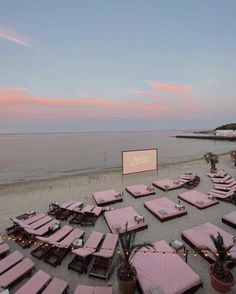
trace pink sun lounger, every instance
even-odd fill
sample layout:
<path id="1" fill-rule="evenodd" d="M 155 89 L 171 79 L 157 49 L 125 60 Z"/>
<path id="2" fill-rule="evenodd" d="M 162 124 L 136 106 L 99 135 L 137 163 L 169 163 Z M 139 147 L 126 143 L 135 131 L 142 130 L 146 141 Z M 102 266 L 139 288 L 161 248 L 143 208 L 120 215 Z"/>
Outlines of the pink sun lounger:
<path id="1" fill-rule="evenodd" d="M 41 227 L 37 229 L 28 228 L 24 228 L 24 229 L 28 234 L 38 236 L 42 236 L 46 234 L 50 231 L 50 228 L 57 224 L 59 225 L 60 224 L 57 220 L 53 219 L 52 220 Z"/>
<path id="2" fill-rule="evenodd" d="M 235 180 L 229 175 L 224 176 L 226 177 L 220 178 L 213 178 L 211 179 L 213 183 L 218 184 L 228 184 L 232 182 L 233 181 Z"/>
<path id="3" fill-rule="evenodd" d="M 234 228 L 235 230 L 236 228 L 236 210 L 223 216 L 222 221 L 224 223 Z"/>
<path id="4" fill-rule="evenodd" d="M 52 265 L 52 266 L 56 266 L 59 265 L 64 258 L 71 249 L 73 245 L 72 246 L 73 241 L 77 240 L 78 239 L 82 239 L 84 235 L 84 231 L 83 231 L 79 229 L 75 228 L 66 237 L 59 242 L 52 242 L 49 244 L 53 246 L 53 247 L 51 251 L 45 256 L 44 261 Z"/>
<path id="5" fill-rule="evenodd" d="M 72 250 L 72 253 L 76 255 L 72 261 L 68 264 L 68 268 L 76 271 L 81 273 L 85 272 L 90 261 L 92 256 L 97 249 L 101 243 L 104 237 L 104 234 L 99 232 L 93 231 L 92 233 L 87 240 L 82 248 L 80 248 Z"/>
<path id="6" fill-rule="evenodd" d="M 113 259 L 118 242 L 118 235 L 116 234 L 108 233 L 103 241 L 101 247 L 98 251 L 93 254 L 93 261 L 89 275 L 90 276 L 107 280 L 112 272 L 114 267 L 113 263 Z"/>
<path id="7" fill-rule="evenodd" d="M 225 201 L 227 201 L 231 202 L 233 197 L 235 194 L 235 190 L 226 191 L 222 191 L 213 189 L 211 190 L 210 190 L 207 194 L 216 198 L 217 199 Z"/>
<path id="8" fill-rule="evenodd" d="M 68 206 L 64 208 L 60 208 L 62 209 L 56 214 L 56 218 L 62 220 L 67 220 L 67 218 L 75 212 L 80 211 L 83 205 L 83 203 L 79 201 L 75 201 L 75 202 Z"/>
<path id="9" fill-rule="evenodd" d="M 130 194 L 135 198 L 143 197 L 145 196 L 154 195 L 155 193 L 155 191 L 153 187 L 150 187 L 146 185 L 142 184 L 137 184 L 139 185 L 134 185 L 126 187 L 126 191 Z"/>
<path id="10" fill-rule="evenodd" d="M 123 197 L 122 193 L 115 191 L 117 190 L 111 189 L 109 190 L 102 191 L 98 192 L 95 192 L 92 194 L 95 201 L 98 206 L 101 206 L 115 203 L 123 201 Z"/>
<path id="11" fill-rule="evenodd" d="M 61 204 L 56 202 L 50 203 L 49 206 L 48 214 L 51 215 L 56 215 L 61 212 L 61 211 L 74 203 L 75 203 L 75 200 L 70 200 L 66 202 Z"/>
<path id="12" fill-rule="evenodd" d="M 208 176 L 211 178 L 225 178 L 223 177 L 227 176 L 228 173 L 226 171 L 222 170 L 220 171 L 219 171 L 216 173 L 207 173 L 207 177 Z"/>
<path id="13" fill-rule="evenodd" d="M 24 294 L 28 293 L 32 294 L 36 294 L 43 290 L 43 289 L 46 285 L 51 279 L 50 275 L 45 272 L 41 270 L 40 270 L 34 274 L 33 277 L 30 278 L 15 294 Z"/>
<path id="14" fill-rule="evenodd" d="M 97 286 L 96 287 L 84 285 L 78 285 L 75 290 L 74 294 L 112 294 L 112 287 L 108 286 L 107 287 Z"/>
<path id="15" fill-rule="evenodd" d="M 211 239 L 210 240 L 210 235 L 212 234 L 217 237 L 218 233 L 219 232 L 222 236 L 224 240 L 225 246 L 229 246 L 234 244 L 234 245 L 230 250 L 231 255 L 234 260 L 236 257 L 236 244 L 233 243 L 233 236 L 227 232 L 223 230 L 211 223 L 205 223 L 200 225 L 199 225 L 189 229 L 183 231 L 182 235 L 181 235 L 183 240 L 188 243 L 191 247 L 200 249 L 201 250 L 203 257 L 209 261 L 209 262 L 213 262 L 216 258 L 207 250 L 203 250 L 204 248 L 208 248 L 212 251 L 216 250 L 214 245 Z M 208 256 L 205 256 L 204 252 L 206 252 Z"/>
<path id="16" fill-rule="evenodd" d="M 0 287 L 7 288 L 18 280 L 32 271 L 34 267 L 34 264 L 32 260 L 28 258 L 25 258 L 0 276 Z"/>
<path id="17" fill-rule="evenodd" d="M 173 249 L 163 240 L 153 243 L 156 252 L 153 251 L 153 249 L 148 250 L 141 250 L 134 255 L 132 262 L 135 267 L 137 271 L 138 282 L 143 293 L 160 293 L 171 294 L 192 293 L 202 286 L 202 283 L 199 276 L 189 267 L 189 265 L 182 260 L 181 257 L 174 253 Z M 170 252 L 165 254 L 161 252 Z"/>
<path id="18" fill-rule="evenodd" d="M 24 256 L 18 251 L 16 251 L 10 254 L 0 261 L 0 275 L 2 274 L 15 265 L 22 260 L 23 260 Z"/>
<path id="19" fill-rule="evenodd" d="M 192 190 L 190 191 L 184 192 L 179 194 L 177 197 L 182 200 L 198 208 L 199 209 L 204 209 L 214 205 L 219 204 L 219 201 L 215 199 L 213 199 L 210 196 L 196 190 Z"/>
<path id="20" fill-rule="evenodd" d="M 192 180 L 197 177 L 197 172 L 193 171 L 194 172 L 190 172 L 183 174 L 185 175 L 181 175 L 180 174 L 179 179 L 186 180 Z"/>
<path id="21" fill-rule="evenodd" d="M 42 241 L 42 245 L 41 245 L 32 251 L 31 254 L 36 257 L 40 259 L 46 256 L 51 250 L 53 246 L 52 244 L 58 242 L 59 242 L 65 238 L 73 229 L 71 226 L 65 225 L 60 229 L 54 233 L 54 234 L 47 238 L 48 237 L 43 237 L 37 236 L 36 238 L 41 241 Z"/>
<path id="22" fill-rule="evenodd" d="M 234 179 L 234 181 L 228 184 L 214 184 L 214 188 L 218 190 L 221 190 L 228 191 L 233 189 L 236 190 L 236 182 Z"/>
<path id="23" fill-rule="evenodd" d="M 180 217 L 187 214 L 187 212 L 185 209 L 185 207 L 180 204 L 177 204 L 168 199 L 169 198 L 163 197 L 165 198 L 160 198 L 144 202 L 144 206 L 156 217 L 162 222 L 179 217 Z"/>
<path id="24" fill-rule="evenodd" d="M 127 225 L 127 231 L 137 231 L 145 229 L 149 226 L 147 224 L 145 221 L 144 217 L 140 216 L 132 207 L 125 207 L 123 208 L 122 208 L 105 212 L 104 216 L 107 224 L 111 232 L 121 234 L 126 232 L 126 223 Z"/>
<path id="25" fill-rule="evenodd" d="M 178 180 L 162 179 L 164 180 L 158 180 L 152 183 L 155 187 L 159 188 L 165 191 L 173 190 L 174 189 L 181 188 L 183 185 L 183 183 Z"/>

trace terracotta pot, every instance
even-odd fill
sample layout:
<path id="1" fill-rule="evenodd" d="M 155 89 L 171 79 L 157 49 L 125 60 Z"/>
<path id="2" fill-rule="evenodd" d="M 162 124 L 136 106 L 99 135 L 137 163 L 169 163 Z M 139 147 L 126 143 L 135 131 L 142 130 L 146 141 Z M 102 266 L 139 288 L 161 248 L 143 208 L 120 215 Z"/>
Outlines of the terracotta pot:
<path id="1" fill-rule="evenodd" d="M 123 281 L 118 278 L 118 289 L 120 294 L 133 294 L 135 292 L 137 280 L 136 278 L 130 281 Z"/>
<path id="2" fill-rule="evenodd" d="M 135 275 L 133 279 L 128 281 L 122 280 L 120 278 L 118 272 L 117 274 L 118 286 L 119 294 L 133 294 L 135 292 L 137 281 L 137 275 Z M 134 269 L 135 273 L 136 273 L 135 267 Z M 119 273 L 119 268 L 118 271 Z"/>
<path id="3" fill-rule="evenodd" d="M 222 293 L 228 292 L 234 284 L 235 282 L 233 274 L 229 271 L 230 275 L 231 273 L 232 278 L 232 282 L 224 282 L 218 279 L 213 275 L 212 271 L 212 267 L 210 267 L 209 272 L 210 272 L 211 282 L 212 287 L 219 292 Z"/>

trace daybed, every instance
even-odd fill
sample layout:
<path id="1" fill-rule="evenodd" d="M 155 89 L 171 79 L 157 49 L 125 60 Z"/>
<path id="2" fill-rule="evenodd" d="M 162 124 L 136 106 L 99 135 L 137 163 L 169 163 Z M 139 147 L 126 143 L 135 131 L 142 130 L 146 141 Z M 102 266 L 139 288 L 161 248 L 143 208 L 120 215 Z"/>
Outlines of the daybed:
<path id="1" fill-rule="evenodd" d="M 204 209 L 214 205 L 219 204 L 219 201 L 215 199 L 212 196 L 208 195 L 205 194 L 196 190 L 193 190 L 185 192 L 179 194 L 178 197 L 180 199 L 198 208 L 199 209 Z"/>
<path id="2" fill-rule="evenodd" d="M 144 206 L 156 217 L 162 222 L 179 217 L 180 217 L 187 214 L 187 211 L 186 211 L 184 206 L 179 203 L 178 205 L 167 198 L 165 196 L 164 198 L 160 198 L 144 202 Z"/>

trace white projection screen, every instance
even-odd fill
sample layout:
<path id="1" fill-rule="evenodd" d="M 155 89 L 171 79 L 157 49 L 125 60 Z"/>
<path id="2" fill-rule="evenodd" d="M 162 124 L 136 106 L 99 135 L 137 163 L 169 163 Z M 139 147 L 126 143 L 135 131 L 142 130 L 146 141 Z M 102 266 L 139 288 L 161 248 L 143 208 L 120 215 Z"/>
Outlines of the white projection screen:
<path id="1" fill-rule="evenodd" d="M 145 149 L 141 150 L 135 150 L 123 151 L 122 154 L 122 171 L 123 175 L 142 172 L 147 171 L 157 170 L 157 158 L 158 150 L 156 149 Z"/>

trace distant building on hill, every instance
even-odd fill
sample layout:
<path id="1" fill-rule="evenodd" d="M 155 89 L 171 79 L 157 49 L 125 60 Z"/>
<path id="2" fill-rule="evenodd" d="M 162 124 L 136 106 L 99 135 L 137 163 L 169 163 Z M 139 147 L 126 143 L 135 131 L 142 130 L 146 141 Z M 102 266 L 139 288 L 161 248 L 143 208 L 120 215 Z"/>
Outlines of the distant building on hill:
<path id="1" fill-rule="evenodd" d="M 222 130 L 216 130 L 215 133 L 217 136 L 223 136 L 232 137 L 236 137 L 236 130 L 226 130 L 220 129 Z"/>

